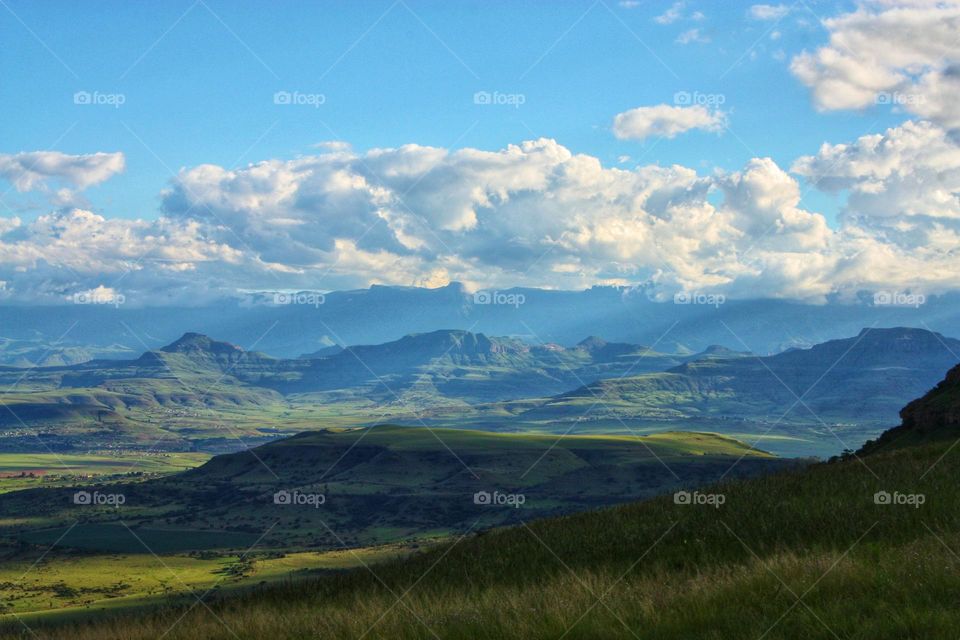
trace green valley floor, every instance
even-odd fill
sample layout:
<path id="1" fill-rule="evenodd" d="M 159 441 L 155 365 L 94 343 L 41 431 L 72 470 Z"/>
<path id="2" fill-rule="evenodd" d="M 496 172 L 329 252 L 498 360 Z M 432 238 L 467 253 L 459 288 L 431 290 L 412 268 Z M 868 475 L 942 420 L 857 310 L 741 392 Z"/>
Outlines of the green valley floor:
<path id="1" fill-rule="evenodd" d="M 456 537 L 414 555 L 373 564 L 356 557 L 359 567 L 303 581 L 268 584 L 233 597 L 212 593 L 200 600 L 64 626 L 55 620 L 25 620 L 37 638 L 84 640 L 238 640 L 324 638 L 417 639 L 658 638 L 840 638 L 847 639 L 956 638 L 960 633 L 960 608 L 952 606 L 960 589 L 960 486 L 960 451 L 948 440 L 705 487 L 693 492 Z M 6 638 L 24 637 L 26 627 L 8 616 Z"/>

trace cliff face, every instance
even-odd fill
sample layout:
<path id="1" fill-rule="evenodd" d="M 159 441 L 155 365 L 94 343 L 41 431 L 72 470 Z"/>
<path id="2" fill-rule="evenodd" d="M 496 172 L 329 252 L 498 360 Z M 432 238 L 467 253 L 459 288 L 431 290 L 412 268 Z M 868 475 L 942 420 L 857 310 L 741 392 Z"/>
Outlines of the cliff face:
<path id="1" fill-rule="evenodd" d="M 903 427 L 920 432 L 928 432 L 945 427 L 955 427 L 960 426 L 960 364 L 949 371 L 944 380 L 923 397 L 909 403 L 900 413 Z"/>
<path id="2" fill-rule="evenodd" d="M 907 404 L 900 412 L 902 424 L 883 433 L 878 439 L 867 442 L 858 452 L 859 456 L 926 441 L 960 437 L 960 364 L 951 369 L 943 380 L 933 389 L 923 396 Z"/>

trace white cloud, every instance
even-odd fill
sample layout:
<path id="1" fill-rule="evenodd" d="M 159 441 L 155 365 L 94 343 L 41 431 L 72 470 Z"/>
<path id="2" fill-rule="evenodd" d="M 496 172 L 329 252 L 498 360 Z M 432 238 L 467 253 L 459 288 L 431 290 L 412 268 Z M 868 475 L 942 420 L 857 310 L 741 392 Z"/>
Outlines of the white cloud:
<path id="1" fill-rule="evenodd" d="M 46 190 L 57 184 L 68 184 L 80 190 L 98 184 L 123 171 L 125 166 L 124 156 L 121 152 L 111 153 L 100 152 L 84 155 L 70 155 L 55 151 L 33 151 L 14 154 L 0 154 L 0 177 L 11 183 L 16 190 L 22 192 L 37 190 Z"/>
<path id="2" fill-rule="evenodd" d="M 749 17 L 756 20 L 767 21 L 772 21 L 779 20 L 786 16 L 790 11 L 790 7 L 785 4 L 772 5 L 768 4 L 757 4 L 751 6 L 748 12 Z"/>
<path id="3" fill-rule="evenodd" d="M 680 1 L 671 5 L 671 7 L 662 14 L 655 17 L 654 19 L 658 24 L 665 25 L 671 24 L 679 20 L 683 17 L 683 10 L 685 6 L 685 2 Z"/>
<path id="4" fill-rule="evenodd" d="M 329 151 L 346 151 L 350 150 L 351 146 L 349 142 L 337 140 L 332 140 L 328 141 L 324 141 L 314 144 L 313 148 Z"/>
<path id="5" fill-rule="evenodd" d="M 850 190 L 846 215 L 890 226 L 901 225 L 907 220 L 921 217 L 960 222 L 960 147 L 945 130 L 928 122 L 908 122 L 880 134 L 863 136 L 851 144 L 824 144 L 815 156 L 802 157 L 794 164 L 793 171 L 808 178 L 822 189 L 829 191 Z"/>
<path id="6" fill-rule="evenodd" d="M 857 10 L 822 22 L 830 34 L 829 43 L 813 52 L 804 52 L 793 59 L 791 66 L 793 73 L 812 90 L 815 104 L 820 110 L 863 109 L 882 103 L 920 116 L 952 129 L 960 127 L 960 4 L 955 1 L 936 2 L 923 0 L 862 2 Z"/>
<path id="7" fill-rule="evenodd" d="M 680 44 L 701 43 L 705 43 L 710 42 L 710 39 L 706 36 L 702 34 L 700 29 L 695 28 L 685 31 L 678 36 L 676 42 Z"/>
<path id="8" fill-rule="evenodd" d="M 655 283 L 665 295 L 680 289 L 721 292 L 731 297 L 782 297 L 819 301 L 832 294 L 851 295 L 862 289 L 912 289 L 933 292 L 960 287 L 960 203 L 960 148 L 942 127 L 920 121 L 844 144 L 826 145 L 815 155 L 798 159 L 792 170 L 828 190 L 850 192 L 838 229 L 831 229 L 822 215 L 802 208 L 798 181 L 769 158 L 753 158 L 740 171 L 702 174 L 683 166 L 604 167 L 596 157 L 574 153 L 551 139 L 539 139 L 493 151 L 470 148 L 451 150 L 415 145 L 366 151 L 334 150 L 290 160 L 270 159 L 235 170 L 206 164 L 182 170 L 163 194 L 164 217 L 154 220 L 109 218 L 80 209 L 68 209 L 25 222 L 15 218 L 0 219 L 0 299 L 60 300 L 85 291 L 123 296 L 127 305 L 193 301 L 254 289 L 344 289 L 375 283 L 436 286 L 455 280 L 479 287 L 540 286 L 574 289 L 597 284 Z"/>
<path id="9" fill-rule="evenodd" d="M 674 106 L 662 104 L 657 106 L 635 108 L 619 114 L 614 117 L 613 131 L 618 139 L 642 139 L 652 136 L 660 136 L 672 138 L 681 133 L 694 129 L 710 131 L 721 131 L 726 123 L 726 114 L 719 110 L 712 110 L 701 105 L 685 106 Z"/>

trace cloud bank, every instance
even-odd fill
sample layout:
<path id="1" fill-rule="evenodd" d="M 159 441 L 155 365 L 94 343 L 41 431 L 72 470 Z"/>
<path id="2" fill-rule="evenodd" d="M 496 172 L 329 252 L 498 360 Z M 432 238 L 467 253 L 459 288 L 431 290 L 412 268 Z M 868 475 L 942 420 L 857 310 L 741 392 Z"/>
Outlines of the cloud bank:
<path id="1" fill-rule="evenodd" d="M 930 122 L 907 122 L 903 126 L 845 144 L 824 145 L 817 154 L 796 160 L 791 171 L 829 191 L 848 190 L 851 197 L 836 229 L 820 214 L 801 207 L 799 180 L 768 158 L 753 158 L 740 171 L 703 175 L 685 166 L 604 167 L 596 157 L 575 153 L 551 139 L 532 140 L 491 152 L 472 148 L 453 150 L 415 145 L 355 152 L 344 146 L 290 160 L 270 159 L 234 170 L 210 164 L 183 169 L 163 193 L 160 219 L 111 219 L 79 208 L 61 209 L 28 222 L 15 218 L 0 218 L 0 274 L 6 298 L 55 300 L 99 288 L 123 294 L 128 303 L 154 304 L 204 299 L 252 289 L 341 289 L 374 283 L 437 286 L 456 280 L 478 287 L 539 286 L 574 289 L 599 284 L 650 283 L 666 297 L 679 290 L 717 291 L 733 297 L 783 297 L 811 301 L 891 287 L 932 292 L 960 287 L 960 204 L 960 149 L 944 129 Z"/>

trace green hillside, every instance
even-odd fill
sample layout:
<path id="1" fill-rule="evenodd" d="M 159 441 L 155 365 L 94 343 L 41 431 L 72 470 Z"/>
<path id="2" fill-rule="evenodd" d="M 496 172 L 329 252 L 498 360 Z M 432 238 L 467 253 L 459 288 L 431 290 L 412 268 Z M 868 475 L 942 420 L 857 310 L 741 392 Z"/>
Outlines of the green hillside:
<path id="1" fill-rule="evenodd" d="M 167 551 L 244 547 L 262 538 L 260 546 L 285 549 L 334 549 L 344 544 L 362 546 L 442 535 L 621 503 L 715 480 L 726 474 L 735 477 L 761 473 L 791 464 L 728 437 L 699 433 L 663 433 L 644 437 L 501 434 L 465 430 L 380 426 L 370 428 L 308 432 L 242 452 L 218 456 L 200 466 L 176 475 L 138 482 L 88 483 L 87 492 L 124 495 L 122 509 L 109 505 L 79 508 L 73 502 L 73 489 L 45 488 L 0 495 L 0 533 L 28 543 L 45 544 L 60 540 L 63 545 L 100 551 L 134 551 L 141 546 L 125 527 L 133 526 L 150 546 L 161 545 Z M 294 496 L 322 496 L 322 504 L 276 503 L 277 491 Z M 509 501 L 519 496 L 520 503 L 495 504 L 498 495 Z M 486 494 L 493 504 L 477 502 L 477 494 Z"/>
<path id="2" fill-rule="evenodd" d="M 235 599 L 211 600 L 216 617 L 201 607 L 181 608 L 68 630 L 32 625 L 40 638 L 137 640 L 164 636 L 173 640 L 225 639 L 376 638 L 390 639 L 665 638 L 955 638 L 960 630 L 960 609 L 949 606 L 960 587 L 956 549 L 960 549 L 960 512 L 956 511 L 960 457 L 951 454 L 938 461 L 951 444 L 944 442 L 700 489 L 701 495 L 724 495 L 722 506 L 678 504 L 669 496 L 611 509 L 534 522 L 458 539 L 414 557 L 304 583 L 272 587 Z M 899 496 L 924 495 L 923 505 L 877 503 L 874 495 L 882 490 Z"/>
<path id="3" fill-rule="evenodd" d="M 253 566 L 244 553 L 283 546 L 299 554 L 298 546 L 360 547 L 365 537 L 417 535 L 433 542 L 411 556 L 380 555 L 376 565 L 356 553 L 354 568 L 265 582 L 253 590 L 207 588 L 191 602 L 186 581 L 161 599 L 136 600 L 123 581 L 103 586 L 110 593 L 134 598 L 124 606 L 108 607 L 72 585 L 104 555 L 94 553 L 56 580 L 34 580 L 37 590 L 69 608 L 40 614 L 20 580 L 0 587 L 15 615 L 5 616 L 6 637 L 69 638 L 79 640 L 318 638 L 446 639 L 607 638 L 849 638 L 853 639 L 954 638 L 960 633 L 960 610 L 949 605 L 960 588 L 959 458 L 956 454 L 960 366 L 938 386 L 903 410 L 903 424 L 860 450 L 833 461 L 746 478 L 750 471 L 772 471 L 773 459 L 734 440 L 708 434 L 665 434 L 643 438 L 644 457 L 633 438 L 572 436 L 551 444 L 547 435 L 514 435 L 385 427 L 306 433 L 243 453 L 219 456 L 199 467 L 171 477 L 85 488 L 124 494 L 127 505 L 72 513 L 73 525 L 35 529 L 36 517 L 48 524 L 67 514 L 63 489 L 27 490 L 0 497 L 5 536 L 21 563 L 24 549 L 77 553 L 111 543 L 118 568 L 138 563 L 132 541 L 151 551 L 164 570 L 172 565 L 196 584 L 210 584 L 213 570 L 244 577 Z M 688 488 L 669 481 L 656 490 L 675 493 L 615 507 L 602 504 L 624 498 L 623 488 L 649 486 L 658 466 L 698 473 Z M 306 493 L 323 489 L 325 501 L 263 504 L 277 486 Z M 478 487 L 524 497 L 511 503 L 467 500 Z M 720 464 L 740 470 L 711 485 L 703 472 Z M 185 539 L 193 546 L 203 563 L 175 561 Z M 268 514 L 253 530 L 231 525 Z M 89 616 L 75 608 L 80 593 L 87 595 Z M 536 455 L 536 472 L 519 472 Z M 578 512 L 544 519 L 552 509 Z M 570 501 L 565 505 L 536 503 L 544 498 Z"/>

